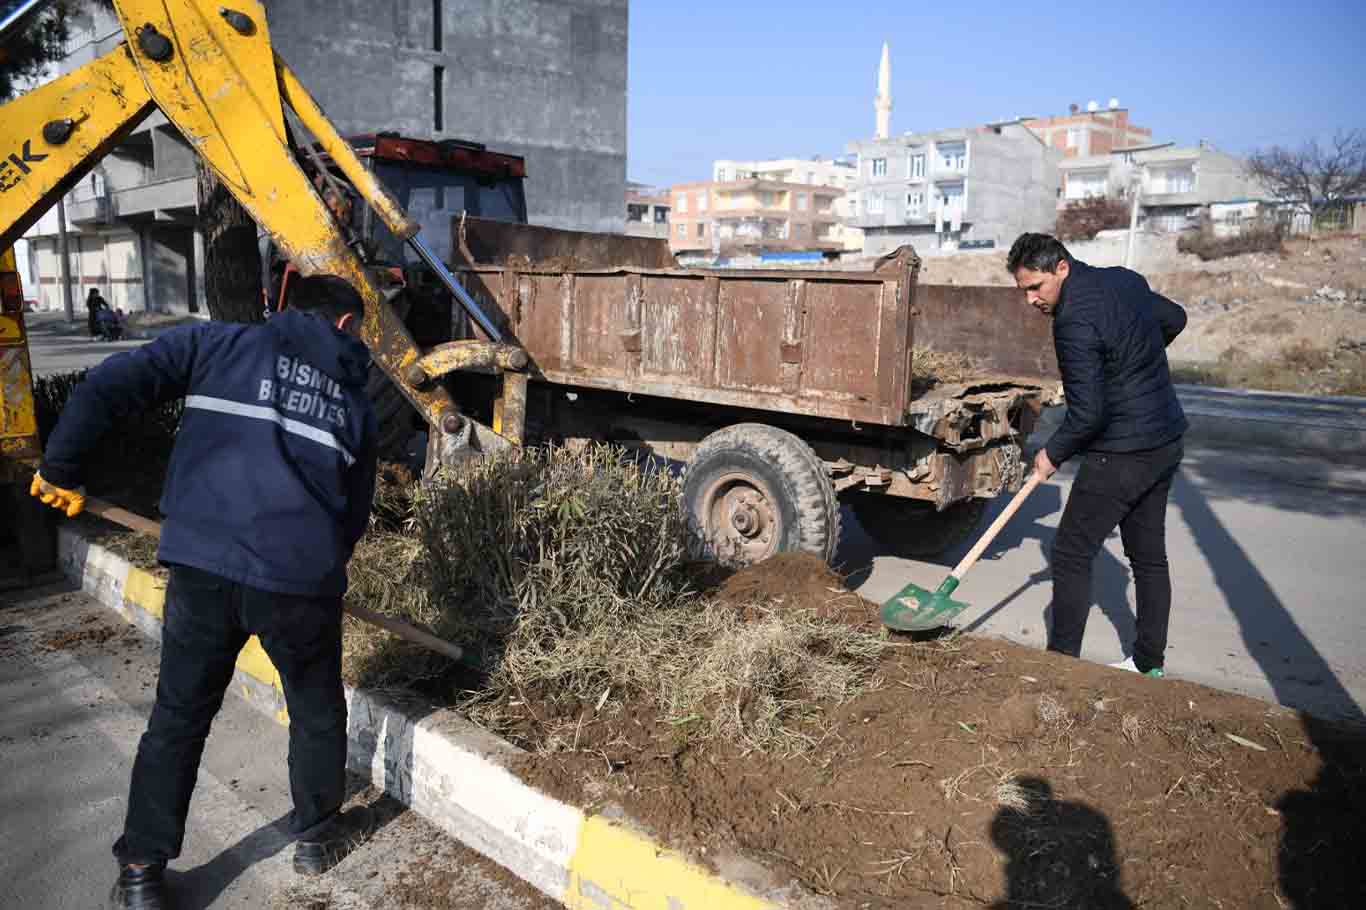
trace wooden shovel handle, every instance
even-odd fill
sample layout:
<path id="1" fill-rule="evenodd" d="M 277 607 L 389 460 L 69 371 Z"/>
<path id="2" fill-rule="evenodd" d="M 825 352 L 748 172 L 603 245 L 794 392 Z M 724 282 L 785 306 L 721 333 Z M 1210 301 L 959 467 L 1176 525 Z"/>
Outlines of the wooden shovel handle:
<path id="1" fill-rule="evenodd" d="M 1007 506 L 994 521 L 973 547 L 953 570 L 951 575 L 960 580 L 975 563 L 998 534 L 1018 510 L 1025 500 L 1042 481 L 1043 477 L 1037 472 L 1032 472 L 1027 481 L 1015 495 Z"/>
<path id="2" fill-rule="evenodd" d="M 462 649 L 427 632 L 404 622 L 355 605 L 345 605 L 344 610 L 362 621 L 375 625 L 403 639 L 427 648 L 454 660 L 461 660 L 463 656 Z M 159 523 L 127 511 L 106 501 L 87 496 L 85 503 L 85 511 L 134 531 L 159 538 L 162 530 Z"/>

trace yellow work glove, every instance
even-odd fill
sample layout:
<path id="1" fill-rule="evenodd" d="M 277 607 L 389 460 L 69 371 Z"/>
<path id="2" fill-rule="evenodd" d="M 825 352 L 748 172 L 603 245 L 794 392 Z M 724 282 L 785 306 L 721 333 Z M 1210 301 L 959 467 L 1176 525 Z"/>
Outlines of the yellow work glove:
<path id="1" fill-rule="evenodd" d="M 84 509 L 85 501 L 84 488 L 69 490 L 54 485 L 44 480 L 39 473 L 35 471 L 30 488 L 30 494 L 56 509 L 63 512 L 69 517 L 75 517 Z"/>

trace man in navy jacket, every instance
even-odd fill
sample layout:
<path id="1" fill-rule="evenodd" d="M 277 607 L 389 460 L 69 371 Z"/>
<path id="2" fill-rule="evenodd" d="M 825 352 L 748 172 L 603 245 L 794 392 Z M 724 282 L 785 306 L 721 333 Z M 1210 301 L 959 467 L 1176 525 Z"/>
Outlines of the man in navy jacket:
<path id="1" fill-rule="evenodd" d="M 157 699 L 134 763 L 124 832 L 113 848 L 121 870 L 109 904 L 121 908 L 163 908 L 165 863 L 180 854 L 188 808 L 206 736 L 229 684 L 239 650 L 255 633 L 281 676 L 290 716 L 289 770 L 296 871 L 315 875 L 335 864 L 357 833 L 371 824 L 366 811 L 339 812 L 344 796 L 347 721 L 341 674 L 341 606 L 349 557 L 367 525 L 375 481 L 377 432 L 364 387 L 371 357 L 356 335 L 364 310 L 359 294 L 339 277 L 319 276 L 299 280 L 291 289 L 290 308 L 260 326 L 212 322 L 175 330 L 134 351 L 110 357 L 75 388 L 49 441 L 32 493 L 72 516 L 81 510 L 84 467 L 103 437 L 137 412 L 183 397 L 184 410 L 164 485 L 161 509 L 165 516 L 158 559 L 169 568 Z"/>
<path id="2" fill-rule="evenodd" d="M 1131 656 L 1115 666 L 1157 677 L 1162 677 L 1171 601 L 1171 585 L 1165 543 L 1165 513 L 1171 485 L 1183 454 L 1182 437 L 1188 425 L 1171 382 L 1165 349 L 1186 326 L 1184 309 L 1150 289 L 1143 276 L 1124 268 L 1094 268 L 1072 258 L 1062 243 L 1048 235 L 1027 233 L 1015 240 L 1006 265 L 1030 304 L 1053 317 L 1054 341 L 1067 403 L 1065 420 L 1036 457 L 1035 469 L 1046 478 L 1074 456 L 1082 460 L 1054 540 L 1052 570 L 1054 584 L 1049 649 L 1078 657 L 1092 599 L 1091 565 L 1107 536 L 1118 526 L 1133 573 L 1137 604 L 1137 634 Z"/>

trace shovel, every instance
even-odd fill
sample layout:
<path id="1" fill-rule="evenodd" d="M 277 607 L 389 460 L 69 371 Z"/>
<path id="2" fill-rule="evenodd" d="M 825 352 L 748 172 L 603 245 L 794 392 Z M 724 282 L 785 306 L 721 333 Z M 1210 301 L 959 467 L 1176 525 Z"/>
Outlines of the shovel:
<path id="1" fill-rule="evenodd" d="M 970 605 L 965 602 L 954 600 L 951 596 L 966 573 L 974 564 L 1031 493 L 1044 478 L 1035 471 L 984 534 L 934 592 L 909 583 L 884 603 L 880 612 L 881 622 L 886 628 L 897 631 L 925 631 L 942 627 Z"/>

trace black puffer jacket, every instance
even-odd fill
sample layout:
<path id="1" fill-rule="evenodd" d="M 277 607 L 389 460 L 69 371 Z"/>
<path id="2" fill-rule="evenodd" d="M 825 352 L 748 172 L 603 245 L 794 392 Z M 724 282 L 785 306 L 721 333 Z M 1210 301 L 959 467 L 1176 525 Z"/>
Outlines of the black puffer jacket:
<path id="1" fill-rule="evenodd" d="M 1187 422 L 1171 382 L 1165 349 L 1187 325 L 1183 308 L 1150 289 L 1143 276 L 1124 268 L 1095 268 L 1073 260 L 1054 315 L 1054 340 L 1068 406 L 1064 422 L 1045 446 L 1049 457 L 1056 466 L 1082 451 L 1127 452 L 1154 448 L 1175 440 L 1186 431 Z"/>

